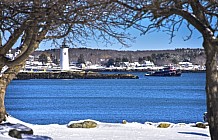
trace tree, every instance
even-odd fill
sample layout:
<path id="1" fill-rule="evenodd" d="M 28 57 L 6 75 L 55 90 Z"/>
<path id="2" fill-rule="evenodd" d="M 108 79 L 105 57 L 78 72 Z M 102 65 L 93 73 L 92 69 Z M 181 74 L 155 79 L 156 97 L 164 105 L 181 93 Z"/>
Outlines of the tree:
<path id="1" fill-rule="evenodd" d="M 44 53 L 42 53 L 39 57 L 39 62 L 42 62 L 43 65 L 47 63 L 48 61 L 48 56 Z"/>
<path id="2" fill-rule="evenodd" d="M 122 60 L 122 62 L 129 62 L 128 58 L 127 57 L 123 57 Z"/>
<path id="3" fill-rule="evenodd" d="M 111 60 L 110 58 L 106 64 L 107 67 L 113 66 L 115 63 L 114 59 L 111 58 Z"/>
<path id="4" fill-rule="evenodd" d="M 119 67 L 121 62 L 122 62 L 120 57 L 119 57 L 115 59 L 115 66 L 118 67 Z"/>
<path id="5" fill-rule="evenodd" d="M 141 56 L 140 58 L 139 56 L 138 61 L 141 65 L 142 64 L 144 60 Z"/>
<path id="6" fill-rule="evenodd" d="M 79 64 L 85 64 L 85 62 L 84 55 L 82 54 L 80 54 L 77 61 Z"/>
<path id="7" fill-rule="evenodd" d="M 156 63 L 157 59 L 157 54 L 153 53 L 152 52 L 151 59 L 154 60 L 152 61 Z"/>
<path id="8" fill-rule="evenodd" d="M 178 60 L 175 58 L 174 58 L 171 60 L 173 64 L 178 64 Z"/>
<path id="9" fill-rule="evenodd" d="M 151 56 L 147 56 L 145 60 L 153 62 L 153 60 Z"/>
<path id="10" fill-rule="evenodd" d="M 127 39 L 131 39 L 129 35 L 125 33 L 126 25 L 126 20 L 130 21 L 134 14 L 126 12 L 125 9 L 120 9 L 117 3 L 113 1 L 97 0 L 99 1 L 93 0 L 15 0 L 11 1 L 7 0 L 1 0 L 0 3 L 0 75 L 0 122 L 4 121 L 6 112 L 4 104 L 4 100 L 6 88 L 10 82 L 16 75 L 24 65 L 25 61 L 32 52 L 37 49 L 42 41 L 47 41 L 51 40 L 54 44 L 58 44 L 58 39 L 66 38 L 69 43 L 76 44 L 83 44 L 88 40 L 93 39 L 97 41 L 101 40 L 106 44 L 112 44 L 117 41 L 123 45 L 128 45 Z M 20 50 L 20 54 L 15 59 L 11 60 L 5 57 L 8 52 L 12 47 L 16 47 Z"/>
<path id="11" fill-rule="evenodd" d="M 131 10 L 136 12 L 135 20 L 126 23 L 140 30 L 143 34 L 153 31 L 163 31 L 169 34 L 171 42 L 177 31 L 184 26 L 188 29 L 189 33 L 185 39 L 191 39 L 193 32 L 197 30 L 202 36 L 203 40 L 202 45 L 205 51 L 206 55 L 206 90 L 208 119 L 210 132 L 212 140 L 218 140 L 218 82 L 217 63 L 218 41 L 218 1 L 216 0 L 161 0 L 139 1 L 125 1 L 117 0 L 116 2 L 127 9 Z M 142 20 L 144 20 L 148 22 L 137 22 Z"/>

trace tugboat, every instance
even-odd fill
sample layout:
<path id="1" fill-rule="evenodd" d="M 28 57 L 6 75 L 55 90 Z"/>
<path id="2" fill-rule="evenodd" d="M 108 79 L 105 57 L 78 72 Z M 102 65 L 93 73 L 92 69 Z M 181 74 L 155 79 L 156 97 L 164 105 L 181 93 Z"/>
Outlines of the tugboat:
<path id="1" fill-rule="evenodd" d="M 164 68 L 157 71 L 152 71 L 145 73 L 145 76 L 181 76 L 182 72 L 181 74 L 181 70 L 174 68 L 176 67 L 171 66 L 168 66 L 164 67 Z"/>

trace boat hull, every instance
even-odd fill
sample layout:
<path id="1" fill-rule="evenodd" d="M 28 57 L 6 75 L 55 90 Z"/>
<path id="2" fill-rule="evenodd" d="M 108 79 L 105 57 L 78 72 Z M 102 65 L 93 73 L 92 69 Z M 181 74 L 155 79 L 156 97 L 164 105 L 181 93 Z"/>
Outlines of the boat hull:
<path id="1" fill-rule="evenodd" d="M 182 72 L 181 74 L 181 71 L 156 71 L 152 72 L 148 72 L 144 75 L 147 76 L 181 76 Z"/>

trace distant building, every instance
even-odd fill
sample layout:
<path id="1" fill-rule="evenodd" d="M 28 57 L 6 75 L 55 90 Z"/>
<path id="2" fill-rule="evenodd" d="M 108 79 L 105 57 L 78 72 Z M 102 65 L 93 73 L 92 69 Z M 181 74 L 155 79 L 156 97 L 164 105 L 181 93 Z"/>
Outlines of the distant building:
<path id="1" fill-rule="evenodd" d="M 141 65 L 144 67 L 154 67 L 155 66 L 153 62 L 149 61 L 143 61 L 145 62 Z"/>
<path id="2" fill-rule="evenodd" d="M 68 50 L 69 48 L 66 44 L 66 40 L 64 39 L 63 43 L 60 49 L 60 66 L 61 70 L 69 70 L 70 69 L 69 64 L 69 57 Z"/>
<path id="3" fill-rule="evenodd" d="M 185 70 L 193 70 L 194 66 L 191 62 L 179 62 L 180 69 Z"/>

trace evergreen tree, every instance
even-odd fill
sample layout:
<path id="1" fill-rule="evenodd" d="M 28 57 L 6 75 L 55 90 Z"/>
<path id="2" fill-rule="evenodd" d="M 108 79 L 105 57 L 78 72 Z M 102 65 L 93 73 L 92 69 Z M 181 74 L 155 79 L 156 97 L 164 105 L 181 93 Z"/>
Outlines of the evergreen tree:
<path id="1" fill-rule="evenodd" d="M 43 65 L 47 63 L 48 61 L 48 56 L 44 53 L 43 53 L 39 56 L 39 60 L 37 61 L 42 62 Z"/>
<path id="2" fill-rule="evenodd" d="M 80 64 L 85 64 L 85 62 L 84 55 L 82 54 L 80 54 L 77 61 L 79 65 Z"/>

